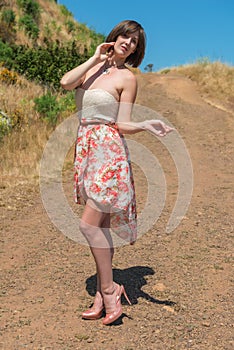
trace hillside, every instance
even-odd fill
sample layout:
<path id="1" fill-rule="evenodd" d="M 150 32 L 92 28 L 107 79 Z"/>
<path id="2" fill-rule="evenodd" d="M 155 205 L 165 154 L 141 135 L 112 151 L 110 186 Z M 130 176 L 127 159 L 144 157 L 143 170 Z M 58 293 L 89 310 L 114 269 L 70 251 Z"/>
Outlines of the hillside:
<path id="1" fill-rule="evenodd" d="M 1 21 L 0 32 L 0 36 L 4 41 L 9 42 L 13 41 L 19 45 L 26 45 L 31 46 L 36 44 L 38 45 L 42 45 L 45 39 L 53 41 L 60 40 L 62 43 L 74 40 L 78 43 L 80 52 L 84 51 L 85 48 L 89 49 L 94 44 L 100 40 L 103 36 L 91 30 L 85 25 L 75 21 L 72 13 L 64 5 L 60 5 L 54 0 L 0 0 L 0 15 Z"/>

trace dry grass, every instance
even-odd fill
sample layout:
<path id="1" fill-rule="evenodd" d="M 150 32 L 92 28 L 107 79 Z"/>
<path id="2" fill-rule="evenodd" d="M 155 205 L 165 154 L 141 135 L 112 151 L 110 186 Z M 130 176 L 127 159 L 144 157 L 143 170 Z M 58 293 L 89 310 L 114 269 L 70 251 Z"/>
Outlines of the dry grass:
<path id="1" fill-rule="evenodd" d="M 68 17 L 62 14 L 59 6 L 53 1 L 37 0 L 41 8 L 41 12 L 40 19 L 38 25 L 40 30 L 39 35 L 37 42 L 40 46 L 43 42 L 45 37 L 50 39 L 53 41 L 59 40 L 61 42 L 65 42 L 76 39 L 79 40 L 79 48 L 82 54 L 84 46 L 89 47 L 92 39 L 89 39 L 90 33 L 89 29 L 82 25 L 82 32 L 79 36 L 79 25 L 72 16 Z M 27 45 L 32 46 L 33 40 L 29 38 L 25 31 L 17 26 L 16 38 L 15 43 L 21 45 Z M 8 0 L 6 4 L 8 6 L 15 12 L 16 16 L 16 23 L 18 23 L 19 19 L 22 15 L 22 13 L 17 5 L 17 0 Z M 69 33 L 65 25 L 66 19 L 74 23 L 76 30 L 74 33 Z M 87 29 L 87 35 L 83 33 L 85 33 L 85 29 Z"/>
<path id="2" fill-rule="evenodd" d="M 39 117 L 34 109 L 34 98 L 43 94 L 43 88 L 35 83 L 27 81 L 24 77 L 19 76 L 19 78 L 16 84 L 12 84 L 0 83 L 0 102 L 1 110 L 5 113 L 12 119 L 17 118 L 16 127 L 14 128 L 12 133 L 4 137 L 1 144 L 0 160 L 1 168 L 1 179 L 5 185 L 9 185 L 13 179 L 13 183 L 25 181 L 30 181 L 34 182 L 37 181 L 38 175 L 38 168 L 43 149 L 52 129 L 48 124 L 40 120 Z"/>
<path id="3" fill-rule="evenodd" d="M 39 24 L 40 31 L 38 40 L 38 44 L 42 44 L 44 37 L 48 36 L 45 29 L 47 27 L 50 29 L 49 38 L 55 41 L 58 39 L 62 41 L 67 41 L 72 39 L 72 35 L 67 33 L 64 23 L 64 17 L 61 12 L 58 6 L 55 2 L 49 1 L 37 0 L 41 7 L 41 14 Z M 17 28 L 16 44 L 28 45 L 30 46 L 32 45 L 32 41 L 23 30 L 20 30 L 20 28 Z M 17 0 L 11 0 L 11 9 L 15 12 L 16 16 L 16 23 L 22 14 L 17 5 Z"/>
<path id="4" fill-rule="evenodd" d="M 10 135 L 4 137 L 1 146 L 0 158 L 1 168 L 1 178 L 4 184 L 9 184 L 14 178 L 14 183 L 24 180 L 26 181 L 33 180 L 37 177 L 38 165 L 42 150 L 48 136 L 49 129 L 47 125 L 38 119 L 38 117 L 34 109 L 34 104 L 33 99 L 43 93 L 42 87 L 32 82 L 27 81 L 24 77 L 20 77 L 17 83 L 13 85 L 2 83 L 0 85 L 0 105 L 2 111 L 12 118 L 17 117 L 19 124 Z"/>
<path id="5" fill-rule="evenodd" d="M 72 35 L 68 33 L 66 28 L 64 24 L 65 20 L 64 16 L 61 12 L 59 6 L 54 2 L 47 1 L 41 0 L 37 0 L 40 5 L 42 9 L 40 21 L 40 33 L 38 42 L 41 44 L 43 41 L 43 37 L 48 37 L 54 41 L 59 40 L 62 42 L 64 41 L 68 41 L 72 39 Z M 49 32 L 50 33 L 46 33 L 45 27 L 46 28 L 48 28 Z"/>
<path id="6" fill-rule="evenodd" d="M 43 92 L 43 88 L 35 83 L 29 81 L 21 76 L 17 75 L 18 79 L 16 84 L 8 84 L 2 83 L 0 86 L 0 104 L 1 108 L 7 115 L 12 116 L 15 112 L 22 113 L 22 118 L 27 124 L 30 119 L 34 120 L 38 118 L 37 117 L 33 108 L 34 104 L 33 99 L 38 96 L 40 96 Z"/>
<path id="7" fill-rule="evenodd" d="M 8 186 L 14 186 L 19 183 L 38 183 L 39 165 L 44 146 L 49 136 L 50 130 L 46 124 L 41 122 L 38 122 L 22 130 L 17 130 L 9 136 L 4 138 L 4 142 L 1 146 L 0 160 L 1 166 L 1 185 Z"/>
<path id="8" fill-rule="evenodd" d="M 170 68 L 170 72 L 175 72 L 186 76 L 197 83 L 199 87 L 202 94 L 206 97 L 214 98 L 214 99 L 229 103 L 234 103 L 233 97 L 234 95 L 234 67 L 220 62 L 219 61 L 211 63 L 204 60 L 195 64 L 190 64 L 182 66 Z"/>

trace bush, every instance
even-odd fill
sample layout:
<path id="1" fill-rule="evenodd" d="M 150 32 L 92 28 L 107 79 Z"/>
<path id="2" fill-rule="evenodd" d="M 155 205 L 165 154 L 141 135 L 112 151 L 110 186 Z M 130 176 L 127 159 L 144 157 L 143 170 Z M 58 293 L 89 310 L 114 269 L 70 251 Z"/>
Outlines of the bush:
<path id="1" fill-rule="evenodd" d="M 76 108 L 75 99 L 75 95 L 74 91 L 67 91 L 63 97 L 62 97 L 60 101 L 62 108 L 63 111 L 75 112 Z"/>
<path id="2" fill-rule="evenodd" d="M 0 112 L 0 141 L 1 141 L 3 137 L 11 131 L 11 126 L 12 128 L 10 118 L 1 111 Z"/>
<path id="3" fill-rule="evenodd" d="M 13 62 L 14 58 L 14 52 L 10 45 L 6 43 L 2 42 L 2 40 L 0 40 L 0 56 L 1 58 L 0 62 L 4 65 L 9 67 L 10 68 Z"/>
<path id="4" fill-rule="evenodd" d="M 39 35 L 39 28 L 31 16 L 31 15 L 26 14 L 26 15 L 20 18 L 19 21 L 19 26 L 20 26 L 24 27 L 25 31 L 28 35 L 30 37 L 34 39 L 37 39 Z"/>
<path id="5" fill-rule="evenodd" d="M 59 5 L 60 10 L 63 15 L 67 17 L 73 17 L 73 14 L 69 11 L 65 5 Z"/>
<path id="6" fill-rule="evenodd" d="M 64 111 L 74 112 L 76 109 L 75 101 L 74 97 L 74 93 L 75 92 L 71 91 L 65 94 L 66 95 L 62 97 L 61 96 L 59 100 L 58 97 L 52 94 L 50 90 L 47 93 L 42 96 L 35 98 L 34 101 L 35 105 L 34 108 L 39 114 L 41 118 L 47 121 L 52 125 L 55 126 L 57 122 L 58 118 L 59 115 Z"/>
<path id="7" fill-rule="evenodd" d="M 2 12 L 2 16 L 1 17 L 4 22 L 9 26 L 14 26 L 15 24 L 15 14 L 13 10 L 11 9 L 7 9 Z"/>
<path id="8" fill-rule="evenodd" d="M 40 14 L 40 6 L 38 2 L 34 0 L 17 0 L 17 2 L 18 6 L 22 9 L 24 14 L 31 16 L 36 22 L 39 20 Z"/>
<path id="9" fill-rule="evenodd" d="M 57 121 L 59 112 L 61 112 L 61 107 L 58 101 L 57 100 L 56 96 L 55 96 L 51 94 L 53 93 L 49 92 L 44 95 L 40 97 L 38 97 L 34 99 L 35 106 L 35 110 L 39 113 L 42 118 L 42 119 L 47 120 L 50 124 L 55 125 Z"/>
<path id="10" fill-rule="evenodd" d="M 76 29 L 75 23 L 73 21 L 69 20 L 68 19 L 65 23 L 65 24 L 67 28 L 68 33 L 70 33 Z"/>
<path id="11" fill-rule="evenodd" d="M 10 84 L 14 85 L 15 84 L 19 81 L 19 77 L 17 73 L 14 72 L 9 70 L 6 68 L 5 68 L 0 71 L 0 82 L 2 82 L 10 85 Z"/>
<path id="12" fill-rule="evenodd" d="M 15 25 L 15 12 L 10 9 L 4 9 L 6 10 L 2 11 L 0 18 L 0 36 L 3 41 L 12 42 L 16 41 L 15 40 L 16 35 L 16 31 L 14 27 Z"/>
<path id="13" fill-rule="evenodd" d="M 13 129 L 21 129 L 24 125 L 28 124 L 27 121 L 24 110 L 20 108 L 17 108 L 12 111 L 10 116 L 6 114 L 2 111 L 0 109 L 0 141 L 2 141 L 2 138 L 6 135 L 10 133 Z"/>
<path id="14" fill-rule="evenodd" d="M 87 60 L 93 53 L 99 43 L 103 41 L 103 36 L 98 34 L 94 35 L 93 32 L 89 46 L 89 52 L 85 43 L 80 47 L 80 41 L 71 41 L 64 44 L 60 43 L 59 41 L 53 42 L 48 39 L 44 39 L 44 43 L 40 46 L 35 43 L 33 47 L 29 47 L 25 45 L 19 45 L 7 43 L 0 40 L 0 65 L 1 61 L 5 67 L 26 76 L 26 78 L 56 89 L 60 89 L 60 81 L 62 76 L 67 72 Z M 38 37 L 38 28 L 32 18 L 25 15 L 23 21 L 21 18 L 21 25 L 25 27 L 33 38 Z M 79 30 L 84 37 L 88 38 L 89 30 L 84 26 L 79 26 Z M 50 32 L 50 28 L 49 26 L 44 29 Z M 2 28 L 0 25 L 0 33 Z M 51 21 L 51 26 L 54 24 Z"/>
<path id="15" fill-rule="evenodd" d="M 52 43 L 47 42 L 45 46 L 39 46 L 36 48 L 29 48 L 25 46 L 14 46 L 13 53 L 15 57 L 11 64 L 8 68 L 12 68 L 21 74 L 25 74 L 28 79 L 36 81 L 45 85 L 59 89 L 61 77 L 69 70 L 89 59 L 87 53 L 81 56 L 79 53 L 75 42 L 68 43 L 66 46 L 61 46 L 58 42 Z"/>

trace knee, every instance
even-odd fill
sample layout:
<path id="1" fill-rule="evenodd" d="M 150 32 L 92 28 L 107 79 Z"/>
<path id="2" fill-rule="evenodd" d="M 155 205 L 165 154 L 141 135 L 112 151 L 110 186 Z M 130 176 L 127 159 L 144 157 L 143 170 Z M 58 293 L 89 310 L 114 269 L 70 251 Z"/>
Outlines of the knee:
<path id="1" fill-rule="evenodd" d="M 92 234 L 92 233 L 94 229 L 94 227 L 85 222 L 86 221 L 80 220 L 79 227 L 80 230 L 83 235 L 87 237 L 91 234 Z"/>

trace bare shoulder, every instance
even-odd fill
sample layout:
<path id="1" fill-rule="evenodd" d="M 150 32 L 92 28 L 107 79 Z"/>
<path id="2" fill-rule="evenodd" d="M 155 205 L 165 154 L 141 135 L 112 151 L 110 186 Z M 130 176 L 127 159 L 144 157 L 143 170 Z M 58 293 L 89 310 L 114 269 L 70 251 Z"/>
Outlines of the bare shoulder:
<path id="1" fill-rule="evenodd" d="M 126 68 L 124 71 L 125 77 L 126 75 L 126 81 L 127 79 L 130 83 L 135 84 L 137 83 L 137 79 L 135 74 L 127 67 Z"/>
<path id="2" fill-rule="evenodd" d="M 131 89 L 137 89 L 137 79 L 133 72 L 128 68 L 126 66 L 126 70 L 125 68 L 122 73 L 123 75 L 123 89 L 131 87 Z"/>
<path id="3" fill-rule="evenodd" d="M 136 97 L 137 91 L 137 80 L 136 76 L 132 73 L 130 69 L 127 68 L 122 71 L 122 84 L 121 101 L 124 102 L 134 102 Z"/>

